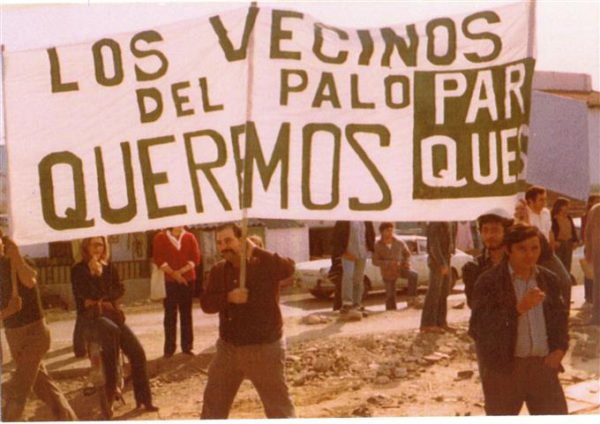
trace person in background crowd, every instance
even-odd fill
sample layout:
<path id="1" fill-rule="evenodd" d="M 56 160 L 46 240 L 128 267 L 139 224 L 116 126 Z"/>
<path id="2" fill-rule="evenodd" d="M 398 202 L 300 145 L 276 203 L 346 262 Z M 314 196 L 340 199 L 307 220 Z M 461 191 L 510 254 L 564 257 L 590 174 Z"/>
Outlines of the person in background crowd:
<path id="1" fill-rule="evenodd" d="M 362 319 L 363 313 L 362 300 L 364 289 L 364 276 L 366 260 L 374 250 L 375 232 L 372 222 L 350 221 L 337 221 L 334 227 L 332 256 L 341 258 L 343 271 L 341 288 L 342 304 L 340 311 L 340 319 Z"/>
<path id="2" fill-rule="evenodd" d="M 569 200 L 560 196 L 554 204 L 551 211 L 552 223 L 552 232 L 555 242 L 553 247 L 556 254 L 566 269 L 569 274 L 571 271 L 572 257 L 574 248 L 578 245 L 579 241 L 573 220 L 569 213 Z"/>
<path id="3" fill-rule="evenodd" d="M 75 321 L 73 333 L 73 350 L 75 357 L 79 358 L 83 358 L 87 356 L 87 350 L 83 334 L 83 330 L 81 322 L 78 316 Z M 76 239 L 71 241 L 71 252 L 73 260 L 73 264 L 81 261 L 81 239 Z"/>
<path id="4" fill-rule="evenodd" d="M 373 257 L 373 265 L 378 266 L 385 284 L 386 294 L 386 310 L 397 310 L 396 297 L 396 279 L 401 278 L 408 278 L 408 295 L 407 304 L 409 307 L 413 305 L 417 292 L 418 273 L 410 269 L 410 251 L 404 242 L 394 237 L 394 225 L 390 222 L 385 222 L 380 224 L 379 229 L 381 236 L 379 240 L 375 243 Z"/>
<path id="5" fill-rule="evenodd" d="M 177 319 L 178 311 L 180 316 L 181 349 L 184 354 L 193 355 L 193 335 L 192 304 L 194 293 L 194 284 L 196 279 L 195 268 L 200 263 L 201 255 L 198 243 L 194 235 L 180 226 L 161 231 L 156 234 L 153 241 L 153 259 L 155 264 L 165 272 L 165 279 L 166 296 L 163 302 L 165 311 L 164 322 L 165 339 L 163 352 L 166 359 L 172 357 L 176 349 L 176 341 Z"/>
<path id="6" fill-rule="evenodd" d="M 552 221 L 550 211 L 546 208 L 547 198 L 547 193 L 545 188 L 538 186 L 532 186 L 525 192 L 525 200 L 527 207 L 527 222 L 531 225 L 537 227 L 544 236 L 549 242 L 552 247 L 554 244 L 554 238 L 551 231 L 552 225 Z"/>
<path id="7" fill-rule="evenodd" d="M 560 260 L 550 246 L 548 241 L 544 237 L 541 241 L 541 252 L 537 264 L 553 272 L 558 279 L 561 290 L 561 294 L 568 311 L 570 311 L 571 291 L 573 283 L 573 279 L 572 275 L 568 273 L 566 269 Z"/>
<path id="8" fill-rule="evenodd" d="M 264 249 L 264 245 L 263 241 L 261 237 L 255 234 L 249 236 L 248 239 L 252 241 L 253 244 L 257 247 L 261 249 Z"/>
<path id="9" fill-rule="evenodd" d="M 472 313 L 470 321 L 469 333 L 475 341 L 485 402 L 486 415 L 518 415 L 525 402 L 531 415 L 564 415 L 568 413 L 566 400 L 557 373 L 563 370 L 561 362 L 568 348 L 568 315 L 566 306 L 562 299 L 560 285 L 554 273 L 536 265 L 540 255 L 542 235 L 536 227 L 519 224 L 510 228 L 504 239 L 509 259 L 483 273 L 476 282 L 472 295 Z"/>
<path id="10" fill-rule="evenodd" d="M 15 244 L 0 231 L 0 295 L 1 317 L 10 352 L 16 366 L 14 374 L 2 389 L 3 405 L 1 417 L 3 421 L 22 421 L 27 399 L 32 390 L 50 409 L 55 420 L 60 421 L 72 421 L 78 419 L 65 397 L 50 377 L 42 360 L 50 347 L 50 331 L 44 320 L 35 270 L 26 263 Z"/>
<path id="11" fill-rule="evenodd" d="M 201 419 L 227 419 L 236 394 L 244 378 L 248 378 L 257 390 L 268 418 L 294 418 L 296 414 L 285 379 L 285 340 L 283 336 L 283 322 L 279 302 L 280 281 L 288 278 L 294 274 L 294 261 L 257 247 L 250 240 L 246 240 L 246 287 L 240 287 L 240 269 L 243 244 L 241 228 L 235 222 L 219 226 L 216 231 L 217 248 L 224 259 L 215 264 L 211 270 L 201 301 L 202 310 L 208 314 L 219 313 L 219 338 L 216 344 L 217 351 L 209 367 L 202 408 Z"/>
<path id="12" fill-rule="evenodd" d="M 497 208 L 483 214 L 477 218 L 479 230 L 484 247 L 482 254 L 471 261 L 464 265 L 462 271 L 465 294 L 468 306 L 472 308 L 472 293 L 476 282 L 480 275 L 505 259 L 506 251 L 504 244 L 504 237 L 508 228 L 512 225 L 513 220 L 505 210 Z"/>
<path id="13" fill-rule="evenodd" d="M 581 239 L 585 241 L 586 227 L 587 221 L 587 217 L 590 210 L 594 205 L 600 203 L 600 195 L 595 195 L 593 194 L 588 197 L 586 208 L 586 212 L 581 220 Z M 584 297 L 586 303 L 591 304 L 592 300 L 593 278 L 589 278 L 586 274 L 584 277 Z M 585 252 L 585 246 L 584 248 L 584 254 Z"/>
<path id="14" fill-rule="evenodd" d="M 529 218 L 527 210 L 527 205 L 525 200 L 520 200 L 515 203 L 514 218 L 514 224 L 519 224 L 530 225 Z"/>
<path id="15" fill-rule="evenodd" d="M 427 228 L 427 243 L 429 274 L 429 284 L 424 304 L 421 320 L 420 330 L 423 332 L 437 332 L 439 333 L 452 330 L 447 323 L 447 298 L 449 294 L 450 286 L 450 279 L 452 278 L 451 263 L 451 257 L 454 253 L 453 226 L 450 222 L 430 222 Z"/>
<path id="16" fill-rule="evenodd" d="M 589 325 L 600 325 L 600 203 L 594 205 L 589 211 L 586 225 L 585 240 L 585 256 L 587 261 L 593 265 L 594 278 L 592 292 L 592 316 Z"/>
<path id="17" fill-rule="evenodd" d="M 342 300 L 341 291 L 343 270 L 342 267 L 341 258 L 333 256 L 331 258 L 331 265 L 329 269 L 327 277 L 334 285 L 334 291 L 333 302 L 332 306 L 334 311 L 339 311 L 342 306 Z"/>
<path id="18" fill-rule="evenodd" d="M 456 233 L 455 237 L 456 243 L 456 248 L 468 253 L 472 253 L 475 248 L 473 236 L 471 228 L 471 222 L 467 221 L 456 222 Z"/>
<path id="19" fill-rule="evenodd" d="M 156 412 L 159 408 L 153 405 L 147 370 L 147 363 L 144 349 L 132 330 L 125 323 L 125 317 L 118 305 L 119 299 L 124 295 L 125 289 L 114 266 L 109 263 L 109 247 L 105 237 L 83 238 L 81 245 L 82 260 L 73 267 L 71 273 L 72 288 L 78 314 L 81 320 L 85 339 L 89 341 L 95 341 L 101 345 L 106 381 L 105 386 L 107 397 L 111 405 L 115 399 L 117 387 L 117 366 L 120 348 L 131 363 L 131 372 L 136 408 L 144 407 L 145 411 Z"/>

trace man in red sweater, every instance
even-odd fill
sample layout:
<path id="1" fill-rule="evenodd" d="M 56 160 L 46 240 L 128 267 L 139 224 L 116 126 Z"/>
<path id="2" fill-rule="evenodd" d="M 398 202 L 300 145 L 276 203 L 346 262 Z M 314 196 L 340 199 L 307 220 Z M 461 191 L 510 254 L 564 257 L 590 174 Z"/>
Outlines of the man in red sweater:
<path id="1" fill-rule="evenodd" d="M 181 331 L 181 349 L 183 353 L 193 355 L 192 301 L 194 292 L 194 283 L 196 278 L 195 267 L 199 264 L 201 256 L 199 245 L 193 234 L 187 231 L 182 227 L 173 227 L 156 234 L 153 241 L 153 259 L 156 265 L 164 271 L 165 277 L 166 298 L 164 300 L 164 308 L 165 312 L 164 321 L 165 336 L 164 351 L 164 358 L 170 358 L 174 354 L 176 347 L 177 314 L 179 310 Z"/>

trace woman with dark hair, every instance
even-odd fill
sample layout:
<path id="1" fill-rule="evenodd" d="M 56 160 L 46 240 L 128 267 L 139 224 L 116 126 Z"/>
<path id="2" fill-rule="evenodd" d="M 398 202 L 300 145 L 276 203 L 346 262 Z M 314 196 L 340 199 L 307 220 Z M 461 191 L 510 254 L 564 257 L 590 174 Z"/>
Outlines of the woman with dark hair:
<path id="1" fill-rule="evenodd" d="M 569 200 L 565 198 L 561 197 L 557 199 L 552 208 L 551 214 L 552 218 L 552 230 L 555 242 L 553 247 L 557 255 L 569 273 L 571 272 L 571 267 L 573 250 L 579 242 L 579 239 L 572 218 L 569 214 Z"/>
<path id="2" fill-rule="evenodd" d="M 558 278 L 564 302 L 569 310 L 570 310 L 572 280 L 571 276 L 562 262 L 552 250 L 548 241 L 543 236 L 540 240 L 541 244 L 541 252 L 537 264 L 553 272 Z"/>
<path id="3" fill-rule="evenodd" d="M 123 295 L 125 290 L 116 270 L 109 262 L 109 247 L 105 237 L 91 237 L 83 240 L 81 244 L 82 261 L 76 264 L 71 271 L 72 287 L 78 314 L 83 326 L 86 339 L 98 342 L 102 347 L 102 356 L 105 372 L 107 397 L 111 403 L 115 400 L 117 383 L 117 365 L 119 349 L 128 357 L 131 367 L 134 394 L 137 408 L 144 407 L 146 411 L 158 411 L 157 407 L 153 406 L 146 366 L 146 358 L 144 350 L 138 339 L 125 323 L 125 317 L 117 302 Z"/>

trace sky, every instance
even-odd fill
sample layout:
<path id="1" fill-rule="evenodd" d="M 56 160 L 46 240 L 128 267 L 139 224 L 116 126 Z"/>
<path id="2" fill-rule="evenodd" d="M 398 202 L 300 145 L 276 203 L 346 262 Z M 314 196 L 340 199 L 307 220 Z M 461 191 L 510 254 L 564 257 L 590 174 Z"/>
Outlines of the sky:
<path id="1" fill-rule="evenodd" d="M 537 18 L 537 70 L 585 73 L 592 75 L 593 90 L 600 90 L 600 0 L 583 1 L 547 0 L 538 0 L 536 8 Z M 347 1 L 302 1 L 257 2 L 261 5 L 277 5 L 295 9 L 311 14 L 327 24 L 349 27 L 376 27 L 389 24 L 416 21 L 442 15 L 475 11 L 489 6 L 512 3 L 512 1 L 452 1 L 444 0 L 416 1 L 412 0 L 383 2 Z M 0 41 L 12 50 L 30 38 L 35 29 L 30 26 L 24 31 L 22 26 L 11 25 L 11 21 L 16 22 L 11 15 L 15 9 L 14 4 L 22 4 L 17 9 L 20 14 L 24 12 L 37 14 L 39 7 L 53 3 L 49 1 L 37 1 L 42 6 L 30 7 L 21 7 L 27 2 L 11 0 L 2 0 L 1 13 Z M 202 5 L 187 3 L 190 9 L 195 16 L 199 16 L 223 9 L 239 6 L 230 2 L 211 1 Z M 89 4 L 111 4 L 119 2 L 97 1 L 63 1 L 62 2 L 84 5 Z M 158 18 L 166 22 L 171 22 L 181 18 L 167 14 Z M 44 39 L 43 34 L 38 38 Z"/>

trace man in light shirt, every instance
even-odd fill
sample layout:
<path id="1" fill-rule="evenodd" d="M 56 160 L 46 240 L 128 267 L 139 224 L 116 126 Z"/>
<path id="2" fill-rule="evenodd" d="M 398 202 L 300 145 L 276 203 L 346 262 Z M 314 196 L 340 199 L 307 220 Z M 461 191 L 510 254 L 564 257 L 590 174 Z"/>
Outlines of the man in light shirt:
<path id="1" fill-rule="evenodd" d="M 553 246 L 553 236 L 551 232 L 552 222 L 550 211 L 546 208 L 547 200 L 547 193 L 544 187 L 536 186 L 532 186 L 525 192 L 525 199 L 527 206 L 527 212 L 529 224 L 539 229 L 544 236 L 549 241 L 551 246 Z"/>
<path id="2" fill-rule="evenodd" d="M 541 252 L 541 235 L 538 228 L 520 224 L 509 228 L 504 239 L 509 259 L 483 273 L 477 280 L 472 296 L 472 313 L 469 333 L 475 340 L 485 401 L 486 415 L 518 415 L 525 402 L 530 415 L 563 415 L 568 413 L 565 397 L 557 373 L 563 370 L 561 362 L 568 348 L 568 312 L 562 297 L 560 283 L 554 274 L 536 264 Z"/>

